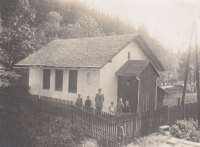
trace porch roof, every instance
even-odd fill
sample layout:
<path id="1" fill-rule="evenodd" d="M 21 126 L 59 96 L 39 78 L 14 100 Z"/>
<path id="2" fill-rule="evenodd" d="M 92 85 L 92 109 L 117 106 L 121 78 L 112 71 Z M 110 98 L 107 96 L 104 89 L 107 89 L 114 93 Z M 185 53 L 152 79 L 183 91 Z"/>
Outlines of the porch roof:
<path id="1" fill-rule="evenodd" d="M 159 73 L 158 72 L 150 60 L 128 60 L 118 71 L 117 70 L 115 74 L 118 75 L 129 76 L 138 77 L 143 70 L 144 70 L 147 65 L 152 64 L 153 67 L 159 76 Z"/>

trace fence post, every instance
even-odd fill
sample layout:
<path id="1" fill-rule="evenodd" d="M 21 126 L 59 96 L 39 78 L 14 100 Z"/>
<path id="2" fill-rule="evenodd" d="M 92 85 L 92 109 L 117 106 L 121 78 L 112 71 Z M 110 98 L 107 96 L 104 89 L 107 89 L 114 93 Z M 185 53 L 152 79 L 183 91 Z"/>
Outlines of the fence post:
<path id="1" fill-rule="evenodd" d="M 180 97 L 178 97 L 178 105 L 180 105 Z"/>
<path id="2" fill-rule="evenodd" d="M 119 143 L 120 147 L 124 147 L 125 144 L 124 139 L 125 133 L 124 135 L 124 130 L 122 126 L 118 126 L 117 134 L 118 138 L 118 145 Z"/>
<path id="3" fill-rule="evenodd" d="M 74 123 L 74 115 L 73 110 L 73 106 L 71 104 L 71 116 L 72 126 Z"/>
<path id="4" fill-rule="evenodd" d="M 40 94 L 38 97 L 38 109 L 40 109 L 40 104 L 41 106 L 40 102 L 41 104 Z"/>
<path id="5" fill-rule="evenodd" d="M 170 125 L 169 120 L 170 122 L 169 117 L 169 112 L 170 106 L 167 106 L 167 121 L 168 125 Z"/>

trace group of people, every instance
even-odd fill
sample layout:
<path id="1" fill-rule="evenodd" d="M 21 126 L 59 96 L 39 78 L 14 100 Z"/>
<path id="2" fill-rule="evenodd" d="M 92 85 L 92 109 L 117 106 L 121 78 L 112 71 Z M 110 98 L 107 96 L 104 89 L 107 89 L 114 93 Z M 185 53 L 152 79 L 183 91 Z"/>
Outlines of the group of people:
<path id="1" fill-rule="evenodd" d="M 127 102 L 126 100 L 125 105 L 123 104 L 122 99 L 121 97 L 118 102 L 116 107 L 114 106 L 114 102 L 111 102 L 111 106 L 109 108 L 109 112 L 114 115 L 119 115 L 123 113 L 129 113 L 131 112 L 129 104 L 128 100 Z M 98 92 L 95 97 L 95 105 L 96 109 L 102 111 L 104 99 L 104 94 L 102 94 L 102 89 L 100 88 L 99 90 L 98 88 Z M 76 104 L 77 107 L 81 108 L 83 104 L 82 99 L 80 94 L 78 94 L 78 97 L 75 104 Z M 85 102 L 85 104 L 86 108 L 91 107 L 91 103 L 90 96 L 87 96 L 87 98 Z"/>
<path id="2" fill-rule="evenodd" d="M 120 98 L 118 103 L 117 104 L 116 108 L 114 105 L 114 102 L 111 102 L 111 106 L 109 108 L 109 112 L 114 115 L 119 115 L 123 113 L 131 113 L 131 108 L 130 110 L 129 102 L 127 101 L 125 101 L 125 105 L 123 104 L 122 99 L 123 98 Z"/>
<path id="3" fill-rule="evenodd" d="M 98 92 L 95 97 L 95 105 L 96 109 L 100 110 L 101 111 L 103 107 L 104 97 L 105 96 L 101 93 L 102 89 L 100 89 L 102 88 L 98 89 Z M 75 104 L 76 104 L 77 107 L 81 108 L 83 104 L 82 99 L 80 94 L 78 94 L 78 97 Z M 92 106 L 91 105 L 91 103 L 90 96 L 87 96 L 87 98 L 85 102 L 85 106 L 88 107 Z"/>

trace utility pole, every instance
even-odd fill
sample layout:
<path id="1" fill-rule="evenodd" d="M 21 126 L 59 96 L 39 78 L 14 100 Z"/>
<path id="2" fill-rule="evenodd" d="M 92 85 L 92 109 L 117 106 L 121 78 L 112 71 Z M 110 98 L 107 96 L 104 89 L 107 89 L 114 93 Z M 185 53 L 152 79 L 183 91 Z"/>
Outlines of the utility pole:
<path id="1" fill-rule="evenodd" d="M 185 72 L 184 86 L 182 95 L 182 99 L 181 106 L 182 104 L 184 108 L 184 106 L 185 95 L 187 84 L 188 72 L 190 60 L 191 50 L 192 46 L 191 48 L 192 42 L 193 33 L 194 27 L 194 22 L 193 24 L 191 33 L 189 47 L 187 57 L 186 67 Z"/>
<path id="2" fill-rule="evenodd" d="M 196 81 L 197 93 L 197 97 L 198 105 L 197 103 L 198 107 L 198 127 L 200 131 L 200 100 L 199 93 L 200 95 L 199 90 L 199 70 L 198 55 L 198 49 L 197 34 L 197 27 L 196 22 L 194 22 L 195 32 L 195 51 L 196 65 Z"/>

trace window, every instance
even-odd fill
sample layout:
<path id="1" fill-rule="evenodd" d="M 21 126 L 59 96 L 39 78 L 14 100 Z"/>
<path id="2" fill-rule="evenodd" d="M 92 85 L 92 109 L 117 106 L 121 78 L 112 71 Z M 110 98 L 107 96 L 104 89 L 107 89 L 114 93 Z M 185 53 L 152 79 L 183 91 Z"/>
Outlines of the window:
<path id="1" fill-rule="evenodd" d="M 131 58 L 131 54 L 132 53 L 128 52 L 128 60 L 132 59 Z"/>
<path id="2" fill-rule="evenodd" d="M 62 91 L 63 83 L 63 70 L 56 70 L 55 77 L 55 90 L 58 91 Z"/>
<path id="3" fill-rule="evenodd" d="M 69 73 L 69 85 L 68 92 L 73 93 L 77 93 L 77 81 L 78 71 L 76 70 L 70 70 Z"/>
<path id="4" fill-rule="evenodd" d="M 50 69 L 44 69 L 43 72 L 43 89 L 51 90 L 50 89 Z"/>

